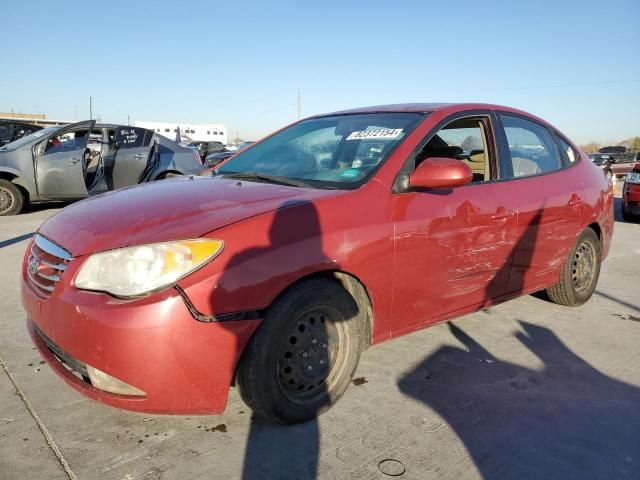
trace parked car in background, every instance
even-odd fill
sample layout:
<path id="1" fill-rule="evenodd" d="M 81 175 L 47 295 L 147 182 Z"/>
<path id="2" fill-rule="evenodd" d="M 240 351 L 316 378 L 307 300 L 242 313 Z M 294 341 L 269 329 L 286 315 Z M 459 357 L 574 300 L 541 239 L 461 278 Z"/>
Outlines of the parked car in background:
<path id="1" fill-rule="evenodd" d="M 634 164 L 630 172 L 626 175 L 622 192 L 622 216 L 627 221 L 640 221 L 640 162 Z"/>
<path id="2" fill-rule="evenodd" d="M 256 142 L 248 141 L 242 143 L 232 150 L 227 149 L 226 147 L 221 151 L 211 154 L 207 155 L 205 159 L 204 166 L 207 168 L 211 168 L 217 165 L 228 158 L 245 149 Z"/>
<path id="3" fill-rule="evenodd" d="M 607 178 L 612 178 L 613 174 L 613 171 L 611 167 L 612 163 L 612 158 L 611 160 L 612 155 L 608 154 L 597 153 L 593 153 L 588 155 L 592 162 L 596 165 L 601 168 Z"/>
<path id="4" fill-rule="evenodd" d="M 215 175 L 142 185 L 74 204 L 45 221 L 30 241 L 22 267 L 22 301 L 28 315 L 28 329 L 39 352 L 58 375 L 84 395 L 109 405 L 137 411 L 180 414 L 222 413 L 231 383 L 236 384 L 244 401 L 261 417 L 277 424 L 307 421 L 334 406 L 351 382 L 362 351 L 370 345 L 520 296 L 545 290 L 553 302 L 574 307 L 588 301 L 597 286 L 601 263 L 609 252 L 614 222 L 611 183 L 564 135 L 543 120 L 512 108 L 481 104 L 410 104 L 363 108 L 304 119 L 260 141 L 219 165 Z"/>
<path id="5" fill-rule="evenodd" d="M 633 153 L 624 153 L 626 154 L 617 155 L 612 158 L 611 163 L 611 167 L 613 174 L 617 178 L 621 178 L 627 175 L 627 173 L 631 171 L 636 161 L 635 154 Z"/>
<path id="6" fill-rule="evenodd" d="M 0 147 L 19 139 L 24 136 L 29 135 L 34 132 L 41 130 L 43 127 L 38 125 L 22 122 L 0 120 Z"/>
<path id="7" fill-rule="evenodd" d="M 208 155 L 219 152 L 224 151 L 225 147 L 221 142 L 215 141 L 197 141 L 189 143 L 189 146 L 196 147 L 200 156 L 202 164 Z"/>
<path id="8" fill-rule="evenodd" d="M 61 127 L 48 127 L 21 138 L 0 148 L 0 215 L 14 215 L 20 212 L 25 204 L 50 200 L 72 200 L 102 193 L 122 187 L 178 175 L 199 174 L 204 169 L 197 154 L 145 128 L 105 124 L 98 124 L 94 121 L 85 121 Z"/>

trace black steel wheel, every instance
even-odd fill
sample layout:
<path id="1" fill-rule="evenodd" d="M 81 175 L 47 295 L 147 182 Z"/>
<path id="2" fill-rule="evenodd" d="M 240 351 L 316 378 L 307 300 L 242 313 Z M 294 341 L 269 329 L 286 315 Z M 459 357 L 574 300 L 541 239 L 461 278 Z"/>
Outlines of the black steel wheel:
<path id="1" fill-rule="evenodd" d="M 279 383 L 283 393 L 290 401 L 301 404 L 313 403 L 316 397 L 332 387 L 343 371 L 345 357 L 339 354 L 339 345 L 345 344 L 347 335 L 345 322 L 341 322 L 341 313 L 328 305 L 322 305 L 305 312 L 295 321 L 290 330 L 283 338 L 280 349 L 277 368 Z"/>
<path id="2" fill-rule="evenodd" d="M 589 300 L 595 290 L 599 276 L 601 260 L 601 249 L 600 242 L 594 230 L 587 228 L 578 238 L 567 258 L 562 270 L 559 282 L 546 290 L 549 297 L 554 303 L 569 306 L 579 306 Z"/>
<path id="3" fill-rule="evenodd" d="M 262 323 L 247 345 L 238 367 L 237 382 L 241 395 L 250 408 L 268 422 L 283 424 L 299 423 L 316 417 L 327 410 L 338 401 L 350 383 L 358 363 L 363 342 L 361 338 L 365 316 L 360 310 L 352 296 L 337 281 L 327 278 L 313 278 L 294 285 L 278 298 L 268 310 Z"/>
<path id="4" fill-rule="evenodd" d="M 0 216 L 16 215 L 22 210 L 24 202 L 24 198 L 22 193 L 16 185 L 9 181 L 4 179 L 0 179 Z"/>

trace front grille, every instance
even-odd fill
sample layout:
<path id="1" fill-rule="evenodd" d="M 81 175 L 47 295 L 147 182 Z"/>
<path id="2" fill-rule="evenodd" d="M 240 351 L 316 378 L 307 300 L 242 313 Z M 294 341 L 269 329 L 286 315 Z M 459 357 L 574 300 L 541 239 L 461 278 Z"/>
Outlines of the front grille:
<path id="1" fill-rule="evenodd" d="M 44 237 L 36 233 L 27 262 L 27 272 L 30 283 L 43 298 L 47 298 L 51 293 L 60 279 L 72 257 L 70 253 Z"/>

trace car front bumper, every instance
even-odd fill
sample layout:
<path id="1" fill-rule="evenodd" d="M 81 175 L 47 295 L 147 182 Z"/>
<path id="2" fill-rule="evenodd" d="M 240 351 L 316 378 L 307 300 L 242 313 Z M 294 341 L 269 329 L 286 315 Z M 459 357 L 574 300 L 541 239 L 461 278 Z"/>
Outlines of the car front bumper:
<path id="1" fill-rule="evenodd" d="M 56 373 L 71 386 L 86 396 L 105 404 L 133 411 L 167 414 L 219 414 L 225 410 L 229 388 L 232 383 L 236 365 L 247 342 L 261 320 L 247 320 L 205 323 L 194 320 L 183 299 L 174 288 L 141 299 L 131 300 L 119 300 L 105 294 L 79 291 L 68 285 L 75 271 L 73 263 L 48 298 L 42 298 L 30 283 L 23 264 L 22 285 L 22 301 L 27 314 L 28 329 L 36 347 Z M 144 397 L 110 393 L 95 387 L 89 380 L 78 374 L 83 365 L 92 367 L 144 392 Z"/>

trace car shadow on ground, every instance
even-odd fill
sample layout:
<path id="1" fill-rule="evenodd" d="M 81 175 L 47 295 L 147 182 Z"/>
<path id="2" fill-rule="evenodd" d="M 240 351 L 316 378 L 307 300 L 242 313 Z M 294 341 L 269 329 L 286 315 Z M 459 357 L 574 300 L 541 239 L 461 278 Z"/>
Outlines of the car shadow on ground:
<path id="1" fill-rule="evenodd" d="M 542 362 L 542 367 L 534 369 L 497 359 L 460 328 L 450 322 L 449 329 L 462 346 L 445 346 L 423 360 L 417 368 L 400 380 L 399 387 L 404 394 L 421 401 L 440 415 L 461 440 L 484 479 L 571 479 L 637 478 L 640 467 L 640 443 L 637 438 L 640 427 L 640 388 L 614 379 L 598 371 L 565 346 L 549 329 L 520 321 L 523 330 L 514 336 Z"/>
<path id="2" fill-rule="evenodd" d="M 317 416 L 322 412 L 316 409 L 316 417 L 304 423 L 286 426 L 267 423 L 256 414 L 252 416 L 244 457 L 242 478 L 247 480 L 260 479 L 313 479 L 317 477 L 320 442 L 320 433 Z M 243 270 L 245 265 L 258 265 L 262 262 L 267 264 L 277 258 L 281 259 L 290 253 L 289 246 L 303 245 L 307 256 L 321 262 L 329 260 L 322 250 L 322 232 L 316 208 L 312 203 L 284 202 L 276 212 L 269 230 L 268 245 L 250 248 L 237 253 L 228 261 L 218 282 L 219 288 L 215 290 L 211 300 L 211 307 L 214 312 L 217 305 L 223 302 L 227 294 L 223 290 L 241 288 L 244 277 L 249 276 L 257 282 L 264 272 L 258 270 Z M 316 343 L 300 334 L 299 344 L 306 343 L 310 353 L 305 367 L 316 365 L 309 375 L 314 377 L 317 366 L 312 360 L 332 356 L 322 347 L 327 347 L 326 343 Z M 288 366 L 281 371 L 265 372 L 266 375 L 273 375 L 273 379 L 281 389 L 302 389 L 304 379 L 299 376 L 286 382 L 286 374 Z M 327 390 L 328 385 L 324 381 L 314 389 L 315 395 L 331 394 Z M 300 357 L 301 351 L 292 347 L 294 359 Z M 295 342 L 290 337 L 282 342 L 298 343 L 297 336 Z M 264 322 L 259 328 L 264 328 L 269 319 L 268 315 Z M 292 354 L 286 351 L 284 358 L 290 358 Z M 314 328 L 324 330 L 325 326 L 319 325 Z M 309 325 L 304 331 L 314 329 Z M 296 229 L 291 228 L 292 224 L 298 225 Z M 312 341 L 316 346 L 307 345 Z M 294 365 L 294 370 L 300 370 Z"/>
<path id="3" fill-rule="evenodd" d="M 520 320 L 522 331 L 514 335 L 543 365 L 537 369 L 498 359 L 452 322 L 449 329 L 461 346 L 444 346 L 423 360 L 418 366 L 399 381 L 399 388 L 405 394 L 422 402 L 441 416 L 455 433 L 467 450 L 482 477 L 486 479 L 572 479 L 637 478 L 640 470 L 640 443 L 637 438 L 640 427 L 640 388 L 604 375 L 566 347 L 551 330 Z M 518 266 L 525 272 L 531 268 L 538 244 L 539 227 L 544 212 L 540 211 L 513 248 L 518 253 Z M 512 286 L 519 295 L 527 288 L 524 283 Z M 537 292 L 537 298 L 548 298 L 545 292 Z"/>

